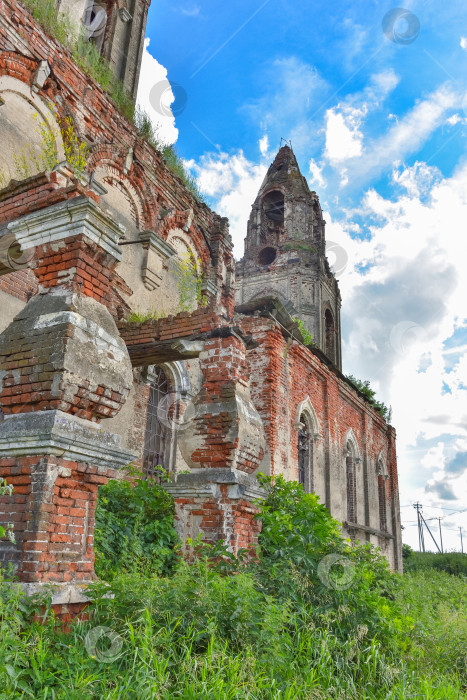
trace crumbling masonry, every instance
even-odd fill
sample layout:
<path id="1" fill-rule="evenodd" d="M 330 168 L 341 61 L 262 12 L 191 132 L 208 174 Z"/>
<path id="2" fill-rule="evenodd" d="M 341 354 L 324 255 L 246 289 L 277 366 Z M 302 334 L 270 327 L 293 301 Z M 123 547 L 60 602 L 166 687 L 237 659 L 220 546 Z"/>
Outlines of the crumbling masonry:
<path id="1" fill-rule="evenodd" d="M 0 523 L 14 523 L 16 542 L 0 541 L 1 562 L 12 562 L 25 585 L 33 591 L 45 583 L 55 584 L 55 604 L 77 609 L 85 600 L 82 587 L 93 578 L 93 527 L 98 487 L 132 461 L 151 474 L 160 464 L 174 476 L 169 488 L 175 497 L 177 526 L 182 537 L 202 535 L 208 542 L 224 539 L 234 552 L 255 542 L 258 532 L 254 502 L 261 494 L 254 475 L 259 471 L 301 481 L 306 490 L 317 492 L 349 536 L 380 546 L 394 569 L 401 569 L 401 543 L 394 431 L 341 374 L 340 293 L 325 254 L 325 226 L 317 194 L 310 191 L 290 147 L 283 146 L 271 166 L 252 209 L 243 259 L 235 265 L 227 221 L 199 203 L 96 83 L 77 66 L 69 51 L 45 33 L 24 6 L 15 0 L 0 0 L 0 114 L 2 179 L 0 197 L 0 397 L 3 419 L 0 425 L 0 475 L 15 487 L 13 495 L 0 497 Z M 99 4 L 87 1 L 70 5 L 75 22 L 84 22 L 86 39 L 96 44 L 133 97 L 136 93 L 147 9 L 145 1 Z M 84 175 L 67 163 L 60 125 L 69 117 L 78 142 L 86 143 L 89 151 Z M 199 269 L 202 284 L 194 283 L 190 310 L 180 311 L 180 268 L 188 259 Z M 40 167 L 44 132 L 51 136 L 58 166 Z M 130 312 L 148 313 L 158 310 L 160 318 L 131 322 Z M 295 317 L 312 333 L 314 343 L 306 347 Z M 28 167 L 14 171 L 21 157 Z"/>

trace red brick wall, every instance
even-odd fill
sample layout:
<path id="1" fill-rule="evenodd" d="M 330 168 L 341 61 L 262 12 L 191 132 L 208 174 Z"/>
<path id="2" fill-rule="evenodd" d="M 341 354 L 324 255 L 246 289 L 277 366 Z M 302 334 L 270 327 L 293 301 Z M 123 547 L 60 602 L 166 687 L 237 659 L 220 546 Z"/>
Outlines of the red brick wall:
<path id="1" fill-rule="evenodd" d="M 32 456 L 0 460 L 0 475 L 15 487 L 13 496 L 0 496 L 0 524 L 14 523 L 16 546 L 3 554 L 4 560 L 11 560 L 16 566 L 21 580 L 26 582 L 43 581 L 60 582 L 88 580 L 94 577 L 94 555 L 93 542 L 94 520 L 98 487 L 110 478 L 116 478 L 117 473 L 107 469 L 105 476 L 96 466 L 64 460 L 54 456 Z"/>

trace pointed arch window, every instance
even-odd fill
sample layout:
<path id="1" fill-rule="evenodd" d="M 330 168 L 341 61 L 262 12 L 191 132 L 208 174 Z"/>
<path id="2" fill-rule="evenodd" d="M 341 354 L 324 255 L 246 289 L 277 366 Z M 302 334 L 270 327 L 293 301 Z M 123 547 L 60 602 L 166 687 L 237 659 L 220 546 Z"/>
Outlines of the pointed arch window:
<path id="1" fill-rule="evenodd" d="M 143 455 L 143 470 L 146 476 L 153 477 L 157 472 L 157 467 L 160 466 L 169 472 L 173 466 L 173 429 L 170 421 L 162 419 L 167 413 L 165 405 L 172 391 L 166 375 L 161 367 L 155 367 L 151 384 L 147 412 L 145 439 Z"/>
<path id="2" fill-rule="evenodd" d="M 347 500 L 347 521 L 350 523 L 357 523 L 357 465 L 361 460 L 358 445 L 352 429 L 348 430 L 344 443 L 344 451 L 346 478 Z"/>
<path id="3" fill-rule="evenodd" d="M 325 352 L 329 359 L 331 359 L 334 363 L 336 360 L 336 354 L 335 350 L 336 338 L 336 332 L 334 320 L 332 313 L 330 309 L 326 309 L 324 317 L 325 333 Z"/>
<path id="4" fill-rule="evenodd" d="M 313 472 L 313 437 L 312 428 L 306 414 L 300 415 L 300 427 L 298 431 L 298 482 L 303 486 L 305 491 L 309 493 L 313 492 L 314 485 Z"/>
<path id="5" fill-rule="evenodd" d="M 377 468 L 376 468 L 378 484 L 378 493 L 379 515 L 380 524 L 379 529 L 383 532 L 388 532 L 387 513 L 386 482 L 389 478 L 389 475 L 386 463 L 383 457 L 382 453 L 380 453 L 377 460 Z"/>
<path id="6" fill-rule="evenodd" d="M 382 532 L 387 532 L 387 517 L 386 494 L 386 485 L 384 477 L 380 475 L 378 478 L 378 491 L 379 513 L 379 517 L 380 521 L 379 528 Z"/>

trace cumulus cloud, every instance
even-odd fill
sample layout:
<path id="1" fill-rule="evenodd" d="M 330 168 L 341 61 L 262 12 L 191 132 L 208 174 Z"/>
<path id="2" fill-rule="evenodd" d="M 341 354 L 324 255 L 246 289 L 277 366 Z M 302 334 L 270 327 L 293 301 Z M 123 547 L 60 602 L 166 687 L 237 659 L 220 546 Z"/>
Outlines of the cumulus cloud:
<path id="1" fill-rule="evenodd" d="M 460 45 L 462 49 L 467 51 L 467 37 L 461 37 L 460 41 Z"/>
<path id="2" fill-rule="evenodd" d="M 171 107 L 175 100 L 171 85 L 167 78 L 167 69 L 154 58 L 149 51 L 150 38 L 145 38 L 140 77 L 137 98 L 137 104 L 150 118 L 158 138 L 163 144 L 172 144 L 178 139 L 178 130 L 175 125 L 175 119 Z"/>
<path id="3" fill-rule="evenodd" d="M 243 257 L 243 241 L 246 234 L 247 221 L 251 211 L 251 206 L 255 199 L 266 173 L 269 162 L 263 160 L 258 164 L 254 164 L 245 157 L 243 150 L 231 155 L 222 152 L 203 156 L 198 162 L 189 161 L 185 164 L 197 178 L 200 190 L 215 202 L 215 210 L 220 214 L 229 218 L 230 224 L 230 230 L 234 245 L 234 253 L 237 258 Z M 265 142 L 262 138 L 258 145 L 264 152 Z"/>

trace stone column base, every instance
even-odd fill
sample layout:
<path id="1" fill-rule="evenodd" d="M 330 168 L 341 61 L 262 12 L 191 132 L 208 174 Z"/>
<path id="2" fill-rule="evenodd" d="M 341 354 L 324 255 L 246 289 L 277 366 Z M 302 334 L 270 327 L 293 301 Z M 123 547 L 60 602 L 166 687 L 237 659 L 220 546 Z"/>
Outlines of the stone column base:
<path id="1" fill-rule="evenodd" d="M 256 478 L 237 470 L 226 468 L 210 468 L 186 474 L 179 474 L 175 483 L 165 485 L 166 490 L 173 495 L 175 502 L 175 523 L 178 534 L 184 543 L 188 538 L 195 539 L 201 534 L 202 540 L 212 545 L 222 539 L 230 550 L 235 554 L 242 548 L 249 548 L 257 543 L 261 525 L 254 517 L 258 512 L 258 508 L 253 501 L 264 496 L 264 492 L 257 483 Z"/>

